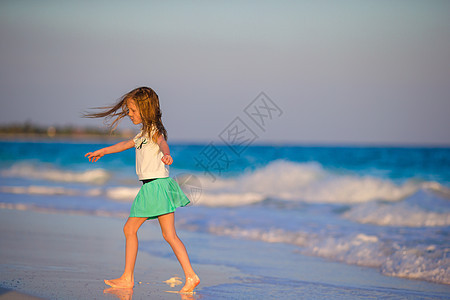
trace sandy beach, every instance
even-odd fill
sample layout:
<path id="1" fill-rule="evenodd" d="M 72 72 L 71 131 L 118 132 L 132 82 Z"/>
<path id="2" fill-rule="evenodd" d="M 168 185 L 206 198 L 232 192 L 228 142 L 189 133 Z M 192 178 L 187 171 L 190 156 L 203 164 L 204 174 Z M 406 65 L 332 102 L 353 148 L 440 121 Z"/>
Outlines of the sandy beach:
<path id="1" fill-rule="evenodd" d="M 117 295 L 120 299 L 125 291 L 110 289 L 104 284 L 103 279 L 120 277 L 123 265 L 124 251 L 122 233 L 120 229 L 123 225 L 123 220 L 110 218 L 61 214 L 50 214 L 27 211 L 1 210 L 1 244 L 0 248 L 1 266 L 1 287 L 13 290 L 45 299 L 114 299 L 113 295 Z M 178 291 L 183 285 L 172 287 L 164 282 L 173 277 L 183 277 L 182 272 L 176 260 L 153 256 L 141 251 L 138 256 L 135 278 L 136 284 L 133 293 L 133 299 L 178 299 L 181 295 L 168 293 L 165 291 Z M 202 287 L 236 282 L 230 278 L 241 275 L 237 270 L 220 266 L 198 265 L 197 269 L 205 277 L 202 282 Z M 148 240 L 144 236 L 159 240 L 160 234 L 157 227 L 149 225 L 141 229 L 140 234 L 143 241 Z"/>
<path id="2" fill-rule="evenodd" d="M 169 282 L 176 282 L 175 277 L 183 279 L 181 269 L 168 247 L 162 239 L 156 222 L 149 222 L 139 231 L 140 245 L 135 275 L 136 285 L 132 292 L 110 289 L 104 284 L 103 279 L 120 276 L 123 265 L 124 247 L 122 233 L 123 219 L 107 217 L 1 209 L 0 214 L 1 226 L 0 263 L 1 273 L 0 283 L 2 288 L 0 299 L 13 299 L 20 294 L 10 292 L 10 290 L 45 299 L 241 299 L 360 299 L 364 298 L 415 299 L 441 299 L 450 297 L 450 287 L 432 283 L 382 276 L 376 270 L 326 261 L 318 258 L 304 256 L 299 260 L 293 246 L 291 254 L 297 257 L 295 264 L 290 263 L 290 257 L 277 256 L 281 250 L 286 254 L 286 245 L 234 239 L 178 230 L 189 251 L 194 266 L 202 280 L 195 295 L 189 296 L 166 292 L 178 290 L 182 285 L 170 286 Z"/>

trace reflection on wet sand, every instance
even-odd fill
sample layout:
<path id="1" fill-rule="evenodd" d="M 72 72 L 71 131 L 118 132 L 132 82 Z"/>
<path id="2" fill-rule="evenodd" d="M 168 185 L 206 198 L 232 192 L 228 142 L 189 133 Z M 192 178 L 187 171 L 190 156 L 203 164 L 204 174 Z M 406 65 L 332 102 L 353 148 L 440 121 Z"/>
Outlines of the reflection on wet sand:
<path id="1" fill-rule="evenodd" d="M 110 294 L 115 295 L 118 299 L 123 300 L 132 300 L 133 290 L 132 288 L 115 288 L 111 287 L 106 289 L 103 292 L 106 294 Z"/>
<path id="2" fill-rule="evenodd" d="M 111 287 L 109 288 L 108 288 L 103 291 L 105 294 L 109 294 L 113 295 L 117 297 L 117 299 L 124 300 L 132 300 L 133 292 L 133 288 L 117 288 Z M 189 293 L 179 293 L 179 291 L 166 291 L 164 292 L 179 294 L 181 300 L 187 300 L 200 299 L 198 294 L 197 296 L 195 292 Z M 164 283 L 165 283 L 171 287 L 174 287 L 178 285 L 182 284 L 181 278 L 177 277 L 173 277 L 168 280 L 164 281 Z"/>
<path id="3" fill-rule="evenodd" d="M 186 300 L 201 299 L 197 296 L 193 296 L 197 293 L 196 292 L 186 293 L 181 293 L 177 291 L 165 291 L 168 293 L 176 293 L 180 295 L 180 299 L 182 300 Z"/>

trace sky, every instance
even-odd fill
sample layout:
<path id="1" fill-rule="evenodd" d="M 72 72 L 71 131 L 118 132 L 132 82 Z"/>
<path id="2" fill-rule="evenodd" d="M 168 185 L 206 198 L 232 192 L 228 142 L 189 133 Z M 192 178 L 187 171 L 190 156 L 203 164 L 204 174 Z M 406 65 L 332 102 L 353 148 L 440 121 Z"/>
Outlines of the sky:
<path id="1" fill-rule="evenodd" d="M 163 114 L 163 121 L 171 141 L 198 142 L 220 141 L 220 136 L 237 118 L 258 136 L 256 143 L 316 144 L 443 145 L 450 145 L 450 1 L 370 1 L 364 0 L 350 1 L 117 1 L 0 1 L 0 125 L 27 121 L 41 125 L 103 126 L 102 120 L 81 118 L 81 114 L 90 108 L 112 104 L 125 93 L 139 86 L 150 86 L 158 93 Z M 246 113 L 246 108 L 259 103 L 261 92 L 279 109 L 262 130 Z M 130 120 L 123 120 L 120 129 L 133 128 Z"/>

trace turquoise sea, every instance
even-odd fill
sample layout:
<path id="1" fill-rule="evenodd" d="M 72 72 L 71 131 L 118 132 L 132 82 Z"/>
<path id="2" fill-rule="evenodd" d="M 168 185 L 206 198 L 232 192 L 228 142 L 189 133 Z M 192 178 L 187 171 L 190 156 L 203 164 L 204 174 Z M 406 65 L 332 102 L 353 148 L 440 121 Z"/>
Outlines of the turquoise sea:
<path id="1" fill-rule="evenodd" d="M 169 142 L 174 162 L 169 170 L 191 199 L 192 205 L 177 210 L 177 226 L 186 230 L 235 239 L 248 239 L 275 245 L 287 245 L 299 254 L 324 258 L 332 261 L 374 268 L 384 275 L 408 278 L 450 285 L 450 148 L 359 146 L 252 145 L 237 152 L 227 146 L 212 143 L 198 144 L 173 144 Z M 25 210 L 62 211 L 71 213 L 126 217 L 140 185 L 135 172 L 134 150 L 102 157 L 98 163 L 89 163 L 83 154 L 111 144 L 73 141 L 0 141 L 0 208 Z"/>

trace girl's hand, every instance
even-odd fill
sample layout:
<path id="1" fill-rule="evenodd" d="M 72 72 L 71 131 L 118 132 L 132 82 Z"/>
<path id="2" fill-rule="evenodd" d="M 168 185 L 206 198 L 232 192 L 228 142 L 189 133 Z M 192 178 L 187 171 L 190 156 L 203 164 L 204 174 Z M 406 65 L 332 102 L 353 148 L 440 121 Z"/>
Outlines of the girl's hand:
<path id="1" fill-rule="evenodd" d="M 169 155 L 171 154 L 165 154 L 161 159 L 163 163 L 167 165 L 171 165 L 173 161 L 173 158 Z"/>
<path id="2" fill-rule="evenodd" d="M 88 158 L 90 162 L 95 162 L 99 160 L 103 155 L 104 157 L 104 153 L 101 149 L 94 152 L 89 152 L 85 154 L 85 157 L 89 157 Z"/>

